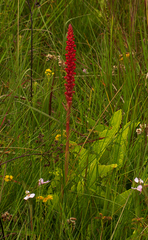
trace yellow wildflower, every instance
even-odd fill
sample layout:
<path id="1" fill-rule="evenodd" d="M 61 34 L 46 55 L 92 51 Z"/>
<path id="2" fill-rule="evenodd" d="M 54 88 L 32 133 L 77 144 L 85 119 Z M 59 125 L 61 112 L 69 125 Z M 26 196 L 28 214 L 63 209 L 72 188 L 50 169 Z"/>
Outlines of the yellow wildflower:
<path id="1" fill-rule="evenodd" d="M 4 179 L 6 182 L 11 181 L 13 180 L 13 176 L 11 175 L 6 175 Z"/>
<path id="2" fill-rule="evenodd" d="M 120 57 L 119 61 L 123 61 L 124 58 L 123 57 L 124 55 L 127 59 L 128 58 L 130 57 L 130 53 L 129 52 L 123 55 L 121 54 L 118 56 Z"/>
<path id="3" fill-rule="evenodd" d="M 39 196 L 35 199 L 42 200 L 45 198 L 43 196 Z"/>
<path id="4" fill-rule="evenodd" d="M 58 141 L 61 136 L 61 134 L 57 134 L 55 138 L 56 141 Z"/>
<path id="5" fill-rule="evenodd" d="M 49 200 L 53 200 L 53 199 L 52 195 L 48 195 L 47 197 L 39 196 L 35 199 L 40 200 L 44 201 L 42 202 L 47 202 Z"/>
<path id="6" fill-rule="evenodd" d="M 13 178 L 13 176 L 11 175 L 9 177 L 11 181 Z"/>
<path id="7" fill-rule="evenodd" d="M 45 198 L 44 197 L 43 202 L 47 202 L 47 200 L 49 199 Z"/>
<path id="8" fill-rule="evenodd" d="M 57 134 L 55 138 L 55 141 L 58 141 L 60 139 L 61 135 L 62 134 Z M 66 132 L 67 131 L 63 130 L 63 136 L 66 137 Z"/>
<path id="9" fill-rule="evenodd" d="M 49 195 L 47 196 L 48 200 L 53 200 L 53 199 L 52 195 Z"/>
<path id="10" fill-rule="evenodd" d="M 51 69 L 46 69 L 45 74 L 48 76 L 50 76 L 54 74 L 55 73 L 50 70 Z"/>
<path id="11" fill-rule="evenodd" d="M 43 202 L 47 202 L 49 200 L 53 200 L 53 197 L 50 195 L 49 195 L 43 199 Z"/>

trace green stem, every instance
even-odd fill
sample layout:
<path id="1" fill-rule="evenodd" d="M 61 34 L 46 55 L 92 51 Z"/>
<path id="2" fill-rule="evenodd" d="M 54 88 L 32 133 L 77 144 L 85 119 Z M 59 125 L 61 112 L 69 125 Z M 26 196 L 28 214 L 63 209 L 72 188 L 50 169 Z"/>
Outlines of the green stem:
<path id="1" fill-rule="evenodd" d="M 145 198 L 145 202 L 148 207 L 148 193 L 147 189 L 148 185 L 144 185 L 142 191 L 143 189 L 143 191 Z"/>
<path id="2" fill-rule="evenodd" d="M 18 1 L 18 6 L 17 19 L 17 66 L 16 64 L 17 67 L 18 72 L 19 70 L 19 0 Z"/>
<path id="3" fill-rule="evenodd" d="M 69 132 L 70 128 L 70 106 L 68 105 L 66 120 L 66 134 L 67 138 L 66 139 L 66 144 L 65 159 L 65 182 L 67 183 L 68 170 L 69 158 L 69 144 L 70 130 Z"/>
<path id="4" fill-rule="evenodd" d="M 32 205 L 33 204 L 29 203 L 30 213 L 30 221 L 31 229 L 33 232 L 33 226 L 32 213 Z"/>

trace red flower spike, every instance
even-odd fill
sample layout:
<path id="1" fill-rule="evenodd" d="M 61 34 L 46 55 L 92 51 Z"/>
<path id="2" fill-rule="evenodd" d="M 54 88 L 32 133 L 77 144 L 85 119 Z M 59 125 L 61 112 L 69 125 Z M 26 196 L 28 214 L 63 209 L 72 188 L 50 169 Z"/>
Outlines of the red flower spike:
<path id="1" fill-rule="evenodd" d="M 65 87 L 66 91 L 65 93 L 67 104 L 67 105 L 65 108 L 67 112 L 66 117 L 66 141 L 65 160 L 65 181 L 66 185 L 68 181 L 68 175 L 69 157 L 69 148 L 70 130 L 70 113 L 72 102 L 72 98 L 75 91 L 72 91 L 75 85 L 74 81 L 75 83 L 74 75 L 76 74 L 74 71 L 76 67 L 75 61 L 76 61 L 75 55 L 76 50 L 75 49 L 76 46 L 74 42 L 74 38 L 73 29 L 71 24 L 69 24 L 66 44 L 67 44 L 66 49 L 67 53 L 65 54 L 66 58 L 66 63 L 65 61 L 66 66 L 65 70 L 67 74 L 66 75 L 64 78 L 66 79 Z M 64 192 L 64 187 L 62 187 L 62 197 Z"/>
<path id="2" fill-rule="evenodd" d="M 73 92 L 74 94 L 73 87 L 75 86 L 74 81 L 75 81 L 74 76 L 76 73 L 74 71 L 76 67 L 75 61 L 76 61 L 75 57 L 76 53 L 75 55 L 76 50 L 74 49 L 76 46 L 74 42 L 74 38 L 73 29 L 71 24 L 69 24 L 68 31 L 67 39 L 66 43 L 67 43 L 66 49 L 67 53 L 65 54 L 66 58 L 66 62 L 65 63 L 67 67 L 66 66 L 65 70 L 67 74 L 65 77 L 65 78 L 67 81 L 67 83 L 63 85 L 65 85 L 66 91 L 65 93 L 68 106 L 69 107 L 71 107 L 72 101 Z"/>

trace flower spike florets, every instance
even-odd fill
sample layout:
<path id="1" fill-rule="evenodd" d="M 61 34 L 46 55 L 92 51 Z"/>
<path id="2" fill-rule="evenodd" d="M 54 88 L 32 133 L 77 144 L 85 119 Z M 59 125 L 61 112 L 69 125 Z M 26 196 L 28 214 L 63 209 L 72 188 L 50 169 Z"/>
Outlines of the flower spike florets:
<path id="1" fill-rule="evenodd" d="M 75 81 L 74 76 L 76 73 L 74 71 L 76 67 L 75 61 L 76 61 L 75 57 L 76 53 L 74 52 L 76 52 L 75 48 L 76 46 L 74 42 L 74 38 L 73 29 L 71 24 L 69 24 L 67 38 L 66 44 L 67 43 L 66 49 L 67 53 L 65 54 L 66 56 L 66 63 L 65 61 L 66 66 L 65 70 L 67 74 L 65 77 L 65 78 L 67 81 L 67 83 L 65 85 L 66 91 L 65 93 L 68 107 L 71 107 L 72 101 L 73 92 L 74 93 L 76 92 L 72 90 L 75 85 Z"/>

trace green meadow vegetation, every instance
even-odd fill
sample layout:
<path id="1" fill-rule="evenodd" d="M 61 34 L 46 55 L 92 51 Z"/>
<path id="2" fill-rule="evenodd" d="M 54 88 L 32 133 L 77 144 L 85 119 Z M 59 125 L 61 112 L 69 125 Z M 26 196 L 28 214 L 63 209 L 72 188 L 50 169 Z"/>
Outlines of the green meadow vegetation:
<path id="1" fill-rule="evenodd" d="M 0 120 L 0 239 L 15 240 L 94 240 L 141 240 L 148 239 L 148 126 L 148 5 L 148 1 L 136 0 L 68 0 L 43 0 L 39 2 L 27 0 L 0 0 L 0 7 Z M 67 34 L 69 24 L 72 25 L 76 50 L 76 68 L 75 83 L 70 116 L 69 151 L 68 172 L 66 173 L 65 163 L 66 159 L 66 121 L 67 117 L 65 91 L 66 74 L 65 61 Z"/>

